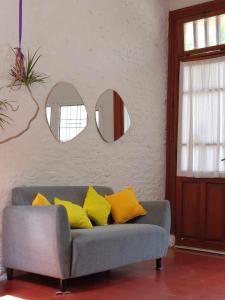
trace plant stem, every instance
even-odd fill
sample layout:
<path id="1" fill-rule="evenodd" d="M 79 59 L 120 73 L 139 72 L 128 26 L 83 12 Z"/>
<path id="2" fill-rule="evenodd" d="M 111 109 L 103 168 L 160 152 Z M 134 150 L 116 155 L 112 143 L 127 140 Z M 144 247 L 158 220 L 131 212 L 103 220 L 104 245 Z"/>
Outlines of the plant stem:
<path id="1" fill-rule="evenodd" d="M 31 90 L 29 86 L 26 86 L 27 89 L 30 95 L 32 100 L 35 104 L 36 108 L 36 110 L 33 116 L 29 121 L 26 127 L 26 128 L 16 135 L 13 136 L 6 139 L 2 141 L 0 141 L 0 145 L 1 144 L 8 142 L 17 138 L 21 136 L 29 130 L 32 123 L 37 117 L 37 116 L 39 112 L 40 108 L 38 103 L 34 97 Z M 8 86 L 4 86 L 10 88 L 11 87 L 10 85 Z M 0 89 L 2 89 L 1 87 Z"/>

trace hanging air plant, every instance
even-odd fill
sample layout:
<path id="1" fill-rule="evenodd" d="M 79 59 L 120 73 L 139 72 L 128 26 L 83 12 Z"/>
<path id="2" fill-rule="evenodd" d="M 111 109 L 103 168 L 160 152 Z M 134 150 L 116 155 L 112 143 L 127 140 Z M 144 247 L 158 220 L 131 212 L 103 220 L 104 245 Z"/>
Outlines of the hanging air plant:
<path id="1" fill-rule="evenodd" d="M 42 74 L 35 71 L 35 68 L 38 62 L 41 57 L 42 56 L 38 54 L 38 50 L 35 51 L 35 53 L 30 55 L 29 50 L 26 58 L 24 54 L 23 55 L 22 46 L 22 34 L 23 22 L 22 24 L 23 16 L 23 0 L 19 0 L 19 47 L 12 49 L 15 55 L 15 62 L 14 66 L 10 69 L 10 74 L 13 80 L 12 85 L 24 85 L 29 88 L 32 84 L 37 83 L 44 83 L 47 77 Z"/>
<path id="2" fill-rule="evenodd" d="M 0 144 L 7 142 L 16 138 L 20 136 L 29 130 L 31 124 L 36 118 L 38 114 L 39 110 L 39 105 L 32 93 L 31 86 L 36 83 L 37 84 L 43 84 L 47 78 L 44 74 L 37 72 L 35 68 L 36 68 L 37 64 L 41 57 L 38 53 L 38 49 L 31 55 L 28 49 L 27 56 L 23 55 L 22 46 L 22 15 L 23 9 L 22 5 L 24 0 L 19 0 L 19 46 L 13 49 L 12 49 L 15 55 L 15 62 L 13 66 L 10 71 L 11 83 L 6 86 L 0 88 L 0 90 L 4 88 L 9 88 L 11 89 L 16 86 L 25 86 L 29 93 L 32 100 L 36 106 L 36 110 L 33 116 L 29 121 L 26 127 L 22 132 L 3 141 L 0 141 Z M 4 100 L 0 102 L 0 127 L 8 123 L 10 119 L 7 115 L 7 110 L 9 109 L 15 112 L 18 108 L 14 109 L 11 101 Z"/>
<path id="3" fill-rule="evenodd" d="M 15 62 L 14 66 L 10 69 L 10 74 L 12 78 L 12 82 L 11 86 L 17 85 L 24 85 L 29 88 L 32 84 L 37 83 L 44 83 L 47 77 L 42 74 L 37 72 L 35 68 L 38 62 L 41 57 L 42 56 L 38 54 L 38 50 L 37 49 L 34 53 L 30 55 L 29 49 L 27 56 L 24 55 L 22 49 L 22 31 L 23 23 L 22 25 L 23 15 L 23 0 L 19 0 L 19 47 L 12 49 L 15 55 Z"/>
<path id="4" fill-rule="evenodd" d="M 35 83 L 43 84 L 47 78 L 44 74 L 40 73 L 35 70 L 35 67 L 41 57 L 42 56 L 38 54 L 38 50 L 36 50 L 34 54 L 30 54 L 29 49 L 28 52 L 27 57 L 24 56 L 20 49 L 21 48 L 15 48 L 17 49 L 12 51 L 14 52 L 16 58 L 15 65 L 11 68 L 10 73 L 11 78 L 12 76 L 12 86 L 24 85 L 28 87 Z"/>

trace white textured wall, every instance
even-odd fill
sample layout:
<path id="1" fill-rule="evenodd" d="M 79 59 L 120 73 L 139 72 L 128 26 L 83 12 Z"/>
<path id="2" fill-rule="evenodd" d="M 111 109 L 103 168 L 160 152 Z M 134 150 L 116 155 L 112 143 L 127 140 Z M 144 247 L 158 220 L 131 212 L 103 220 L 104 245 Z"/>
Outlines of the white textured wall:
<path id="1" fill-rule="evenodd" d="M 211 0 L 169 0 L 170 4 L 170 10 L 174 10 L 190 6 L 206 2 L 208 2 Z"/>
<path id="2" fill-rule="evenodd" d="M 79 185 L 96 184 L 112 186 L 116 191 L 132 184 L 141 200 L 164 199 L 165 171 L 166 84 L 167 72 L 167 26 L 169 3 L 164 0 L 44 0 L 24 0 L 24 48 L 29 47 L 35 49 L 40 46 L 43 57 L 39 69 L 50 75 L 50 79 L 46 87 L 34 87 L 33 91 L 41 107 L 40 114 L 28 132 L 16 140 L 0 146 L 0 211 L 9 203 L 11 189 L 16 186 L 28 185 Z M 50 132 L 46 122 L 44 106 L 47 95 L 54 84 L 59 81 L 67 81 L 73 83 L 83 98 L 89 115 L 88 128 L 73 141 L 65 144 L 57 142 Z M 107 88 L 112 88 L 119 92 L 129 111 L 132 124 L 128 133 L 116 143 L 108 144 L 101 139 L 95 125 L 95 106 L 98 98 Z M 0 26 L 1 30 L 0 41 L 0 79 L 2 85 L 7 76 L 10 60 L 8 45 L 17 46 L 17 0 L 1 0 L 0 13 Z M 34 109 L 29 98 L 22 89 L 10 95 L 20 103 L 20 110 L 14 117 L 15 121 L 11 129 L 0 132 L 1 139 L 25 126 Z"/>

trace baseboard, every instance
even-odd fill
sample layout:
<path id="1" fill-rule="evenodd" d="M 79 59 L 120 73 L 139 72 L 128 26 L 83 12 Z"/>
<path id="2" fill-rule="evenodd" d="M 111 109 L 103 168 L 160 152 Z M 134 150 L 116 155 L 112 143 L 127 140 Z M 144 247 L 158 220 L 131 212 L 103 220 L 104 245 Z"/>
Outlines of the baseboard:
<path id="1" fill-rule="evenodd" d="M 199 248 L 185 246 L 175 245 L 175 248 L 182 249 L 190 250 L 194 251 L 203 252 L 214 254 L 225 255 L 225 252 L 221 251 L 212 250 Z"/>

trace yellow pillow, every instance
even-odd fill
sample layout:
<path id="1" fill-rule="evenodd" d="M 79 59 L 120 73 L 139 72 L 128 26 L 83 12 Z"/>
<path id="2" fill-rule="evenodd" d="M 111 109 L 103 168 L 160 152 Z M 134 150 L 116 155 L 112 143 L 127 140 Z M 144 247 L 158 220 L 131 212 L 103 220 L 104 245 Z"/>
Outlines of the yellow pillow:
<path id="1" fill-rule="evenodd" d="M 132 187 L 128 188 L 112 195 L 106 196 L 105 195 L 106 200 L 110 203 L 111 207 L 111 214 L 116 224 L 122 224 L 136 217 L 146 215 L 147 212 L 145 210 L 139 203 L 134 191 Z"/>
<path id="2" fill-rule="evenodd" d="M 97 225 L 107 225 L 108 221 L 108 219 L 111 209 L 111 207 L 109 203 L 104 197 L 97 193 L 93 187 L 89 186 L 89 188 L 85 199 L 83 208 L 85 209 L 87 213 L 89 218 Z"/>
<path id="3" fill-rule="evenodd" d="M 32 206 L 50 206 L 51 204 L 42 194 L 38 193 L 32 203 Z"/>
<path id="4" fill-rule="evenodd" d="M 87 215 L 85 210 L 80 206 L 72 203 L 73 202 L 66 201 L 56 198 L 54 198 L 54 204 L 57 205 L 63 205 L 67 211 L 68 217 L 69 222 L 72 228 L 78 228 L 89 229 L 93 228 L 93 227 Z"/>

